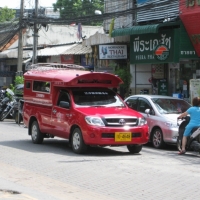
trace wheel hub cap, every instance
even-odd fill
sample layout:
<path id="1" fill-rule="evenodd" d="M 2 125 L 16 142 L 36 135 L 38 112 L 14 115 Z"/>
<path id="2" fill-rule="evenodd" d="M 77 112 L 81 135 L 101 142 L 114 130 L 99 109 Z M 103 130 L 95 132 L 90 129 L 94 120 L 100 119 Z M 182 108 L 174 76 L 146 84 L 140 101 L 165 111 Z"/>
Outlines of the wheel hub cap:
<path id="1" fill-rule="evenodd" d="M 75 133 L 73 137 L 73 145 L 75 150 L 78 150 L 80 146 L 80 137 L 78 133 Z"/>

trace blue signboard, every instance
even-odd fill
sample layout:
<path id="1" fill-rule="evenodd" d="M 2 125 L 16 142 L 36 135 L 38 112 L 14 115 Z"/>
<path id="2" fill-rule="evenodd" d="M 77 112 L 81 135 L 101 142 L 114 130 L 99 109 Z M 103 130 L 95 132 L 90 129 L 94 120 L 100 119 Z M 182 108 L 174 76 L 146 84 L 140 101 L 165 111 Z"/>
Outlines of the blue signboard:
<path id="1" fill-rule="evenodd" d="M 92 70 L 94 69 L 94 59 L 92 58 L 88 58 L 87 63 L 86 64 L 86 59 L 85 55 L 81 55 L 81 65 L 86 68 Z"/>

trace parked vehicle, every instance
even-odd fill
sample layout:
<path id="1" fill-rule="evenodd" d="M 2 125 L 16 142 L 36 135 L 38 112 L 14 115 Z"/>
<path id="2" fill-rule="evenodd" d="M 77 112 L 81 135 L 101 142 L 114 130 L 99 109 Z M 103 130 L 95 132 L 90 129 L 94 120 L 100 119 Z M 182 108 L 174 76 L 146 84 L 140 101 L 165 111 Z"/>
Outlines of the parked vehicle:
<path id="1" fill-rule="evenodd" d="M 197 127 L 193 128 L 191 132 L 192 134 L 187 138 L 186 151 L 191 151 L 196 153 L 196 151 L 199 155 L 200 151 L 200 127 Z M 180 152 L 182 148 L 182 140 L 185 128 L 189 122 L 190 121 L 190 117 L 188 116 L 183 118 L 181 124 L 179 126 L 178 136 L 177 143 L 177 147 Z M 177 124 L 179 124 L 178 122 Z"/>
<path id="2" fill-rule="evenodd" d="M 4 90 L 0 90 L 0 103 L 6 96 L 6 91 Z"/>
<path id="3" fill-rule="evenodd" d="M 156 95 L 146 95 L 143 94 L 139 95 L 134 95 L 129 97 L 125 99 L 125 101 L 129 107 L 141 113 L 146 119 L 149 126 L 150 136 L 149 141 L 152 142 L 153 146 L 156 148 L 160 148 L 164 147 L 166 143 L 168 144 L 172 144 L 176 145 L 177 141 L 178 133 L 177 118 L 180 114 L 181 113 L 185 112 L 191 105 L 185 101 L 181 99 L 168 96 Z"/>
<path id="4" fill-rule="evenodd" d="M 7 98 L 5 102 L 2 107 L 0 115 L 0 121 L 2 121 L 10 115 L 12 116 L 14 111 L 14 109 L 17 105 L 17 102 L 15 96 L 14 98 L 14 93 L 9 89 L 10 88 L 6 89 L 6 93 L 7 92 L 10 94 L 11 98 L 10 100 L 7 96 Z"/>
<path id="5" fill-rule="evenodd" d="M 142 145 L 148 142 L 149 137 L 148 126 L 144 117 L 139 113 L 130 109 L 112 88 L 117 88 L 122 82 L 121 78 L 109 73 L 83 71 L 81 67 L 70 65 L 64 65 L 63 64 L 48 64 L 52 68 L 41 68 L 40 65 L 29 71 L 24 74 L 24 110 L 23 114 L 24 124 L 28 129 L 28 134 L 31 135 L 33 143 L 39 144 L 43 142 L 43 139 L 56 136 L 69 140 L 73 151 L 78 154 L 86 152 L 88 146 L 127 146 L 130 153 L 139 153 L 142 149 Z"/>
<path id="6" fill-rule="evenodd" d="M 14 108 L 13 117 L 16 123 L 19 124 L 23 121 L 23 106 L 24 102 L 23 97 L 24 84 L 19 84 L 15 86 L 14 90 L 14 94 L 16 98 L 17 103 L 15 107 Z"/>
<path id="7" fill-rule="evenodd" d="M 1 115 L 2 116 L 5 109 L 6 109 L 7 105 L 10 101 L 10 100 L 8 97 L 4 97 L 0 103 L 0 119 L 1 119 Z M 1 121 L 1 120 L 0 120 L 0 121 Z"/>

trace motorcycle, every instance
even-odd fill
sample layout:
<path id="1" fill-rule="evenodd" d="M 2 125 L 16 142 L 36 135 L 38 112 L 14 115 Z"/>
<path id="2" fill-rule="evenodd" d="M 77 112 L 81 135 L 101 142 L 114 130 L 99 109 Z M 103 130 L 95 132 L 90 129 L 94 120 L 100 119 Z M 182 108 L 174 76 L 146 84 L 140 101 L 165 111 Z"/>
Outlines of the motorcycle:
<path id="1" fill-rule="evenodd" d="M 20 124 L 23 120 L 23 108 L 24 100 L 20 98 L 21 99 L 17 99 L 17 103 L 14 107 L 13 114 L 12 113 L 13 118 L 17 124 Z"/>
<path id="2" fill-rule="evenodd" d="M 186 147 L 186 151 L 191 151 L 200 154 L 200 127 L 196 127 L 192 129 L 191 134 L 187 139 Z M 182 147 L 182 140 L 185 128 L 189 122 L 190 121 L 190 117 L 188 116 L 185 117 L 184 116 L 180 125 L 179 124 L 177 120 L 177 126 L 178 124 L 179 126 L 177 143 L 178 152 L 179 151 L 181 151 Z"/>
<path id="3" fill-rule="evenodd" d="M 0 90 L 0 102 L 6 97 L 6 93 L 5 90 Z"/>
<path id="4" fill-rule="evenodd" d="M 2 99 L 3 104 L 1 106 L 0 117 L 0 121 L 2 121 L 10 114 L 12 116 L 14 108 L 17 104 L 16 98 L 14 96 L 14 92 L 13 94 L 12 90 L 8 89 L 6 89 L 6 93 L 7 91 L 9 95 L 10 94 L 12 100 L 11 100 L 7 97 L 4 98 L 4 103 Z"/>
<path id="5" fill-rule="evenodd" d="M 8 97 L 4 97 L 0 103 L 0 116 L 1 116 L 6 108 L 8 103 L 9 103 L 10 99 Z"/>

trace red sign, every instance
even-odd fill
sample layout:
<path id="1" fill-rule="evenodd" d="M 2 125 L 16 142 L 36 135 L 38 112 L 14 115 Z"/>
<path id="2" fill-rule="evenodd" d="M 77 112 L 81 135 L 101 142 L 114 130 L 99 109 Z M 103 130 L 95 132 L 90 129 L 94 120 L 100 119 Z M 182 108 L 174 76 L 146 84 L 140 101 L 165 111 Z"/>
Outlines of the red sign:
<path id="1" fill-rule="evenodd" d="M 200 25 L 199 21 L 200 17 L 200 0 L 179 0 L 180 4 L 180 17 L 185 27 L 190 38 L 198 56 L 200 57 Z"/>
<path id="2" fill-rule="evenodd" d="M 74 64 L 74 56 L 72 55 L 61 55 L 61 63 L 66 64 Z"/>

